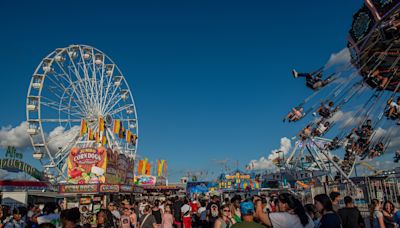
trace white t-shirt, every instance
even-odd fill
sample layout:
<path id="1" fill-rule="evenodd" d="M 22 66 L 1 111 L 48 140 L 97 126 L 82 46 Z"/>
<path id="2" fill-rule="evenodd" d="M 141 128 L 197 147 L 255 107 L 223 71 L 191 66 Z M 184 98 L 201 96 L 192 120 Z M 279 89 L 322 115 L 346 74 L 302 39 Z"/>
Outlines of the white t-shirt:
<path id="1" fill-rule="evenodd" d="M 198 214 L 200 214 L 204 211 L 206 211 L 206 207 L 200 207 L 198 210 Z"/>
<path id="2" fill-rule="evenodd" d="M 187 204 L 184 204 L 181 208 L 181 212 L 183 213 L 183 217 L 191 217 L 190 213 L 187 213 L 191 211 L 191 207 Z"/>
<path id="3" fill-rule="evenodd" d="M 302 225 L 298 216 L 296 215 L 285 212 L 277 212 L 275 213 L 270 213 L 269 216 L 273 227 L 276 228 L 298 228 L 302 227 L 307 228 L 314 228 L 314 224 L 311 218 L 309 218 L 309 223 L 305 226 Z"/>

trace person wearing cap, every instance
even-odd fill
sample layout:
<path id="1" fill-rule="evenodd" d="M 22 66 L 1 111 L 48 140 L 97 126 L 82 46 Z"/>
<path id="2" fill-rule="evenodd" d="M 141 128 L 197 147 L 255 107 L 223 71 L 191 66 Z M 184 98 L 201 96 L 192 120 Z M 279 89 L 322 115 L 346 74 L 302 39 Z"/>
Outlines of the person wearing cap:
<path id="1" fill-rule="evenodd" d="M 240 209 L 242 217 L 242 222 L 234 224 L 232 227 L 233 228 L 265 228 L 265 226 L 262 226 L 262 225 L 255 222 L 254 221 L 254 215 L 255 211 L 254 204 L 250 201 L 245 201 L 247 202 L 242 202 L 240 205 Z"/>

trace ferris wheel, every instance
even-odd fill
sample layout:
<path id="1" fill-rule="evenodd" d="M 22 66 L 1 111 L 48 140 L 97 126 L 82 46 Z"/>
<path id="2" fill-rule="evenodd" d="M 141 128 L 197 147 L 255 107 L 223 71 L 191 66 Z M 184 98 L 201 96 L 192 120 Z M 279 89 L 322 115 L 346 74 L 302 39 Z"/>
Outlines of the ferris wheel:
<path id="1" fill-rule="evenodd" d="M 33 157 L 41 162 L 44 169 L 44 173 L 50 181 L 61 181 L 66 175 L 67 164 L 66 160 L 72 147 L 92 147 L 105 146 L 133 158 L 137 151 L 138 143 L 136 139 L 138 135 L 138 123 L 136 109 L 132 93 L 124 76 L 116 64 L 104 53 L 93 47 L 85 45 L 71 45 L 63 48 L 58 48 L 46 56 L 37 67 L 31 79 L 26 102 L 26 115 L 28 126 L 27 131 L 34 149 Z M 113 124 L 116 120 L 135 137 L 135 143 L 131 143 L 113 132 Z M 82 121 L 85 121 L 85 127 L 94 131 L 103 129 L 103 143 L 82 134 Z M 102 124 L 98 121 L 100 117 Z"/>

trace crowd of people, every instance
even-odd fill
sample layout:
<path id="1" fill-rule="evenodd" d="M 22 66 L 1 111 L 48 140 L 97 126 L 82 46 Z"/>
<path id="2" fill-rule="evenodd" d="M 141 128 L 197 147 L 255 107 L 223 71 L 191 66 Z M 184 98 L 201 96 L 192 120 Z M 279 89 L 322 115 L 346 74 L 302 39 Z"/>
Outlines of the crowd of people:
<path id="1" fill-rule="evenodd" d="M 32 205 L 27 208 L 20 207 L 12 209 L 4 206 L 0 212 L 1 223 L 0 228 L 19 228 L 23 227 L 44 228 L 62 227 L 67 228 L 92 227 L 105 228 L 233 228 L 271 227 L 276 228 L 344 228 L 365 227 L 364 219 L 350 196 L 343 197 L 344 207 L 340 208 L 339 203 L 341 199 L 339 192 L 331 192 L 329 196 L 325 194 L 319 194 L 314 197 L 314 204 L 303 204 L 296 196 L 290 193 L 285 192 L 278 195 L 264 196 L 255 196 L 245 199 L 238 195 L 220 201 L 220 197 L 212 195 L 211 199 L 194 197 L 190 200 L 186 197 L 173 197 L 162 201 L 158 200 L 142 200 L 138 202 L 130 203 L 127 199 L 118 204 L 112 201 L 95 213 L 89 212 L 86 206 L 79 208 L 61 209 L 56 203 L 48 203 L 42 210 L 38 206 Z M 372 200 L 370 215 L 370 227 L 377 228 L 400 227 L 400 213 L 390 201 L 382 203 L 377 200 Z"/>

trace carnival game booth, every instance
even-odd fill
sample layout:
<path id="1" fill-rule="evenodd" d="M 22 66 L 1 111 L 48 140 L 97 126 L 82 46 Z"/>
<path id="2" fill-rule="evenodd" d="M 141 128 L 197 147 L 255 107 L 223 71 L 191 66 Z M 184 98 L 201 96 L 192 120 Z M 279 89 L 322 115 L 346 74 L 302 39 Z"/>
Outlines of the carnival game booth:
<path id="1" fill-rule="evenodd" d="M 220 191 L 226 196 L 230 196 L 241 193 L 242 194 L 246 196 L 249 196 L 257 194 L 260 187 L 260 183 L 256 180 L 256 175 L 252 174 L 245 173 L 239 170 L 237 170 L 229 174 L 221 174 L 218 181 Z"/>
<path id="2" fill-rule="evenodd" d="M 67 182 L 59 185 L 59 192 L 64 198 L 64 205 L 66 208 L 77 207 L 86 207 L 91 212 L 95 213 L 103 206 L 111 201 L 119 203 L 126 199 L 131 202 L 138 195 L 143 194 L 143 188 L 134 184 L 134 175 L 133 171 L 134 163 L 134 159 L 118 152 L 117 150 L 107 149 L 103 147 L 87 147 L 85 148 L 72 148 L 68 158 L 68 177 Z"/>

